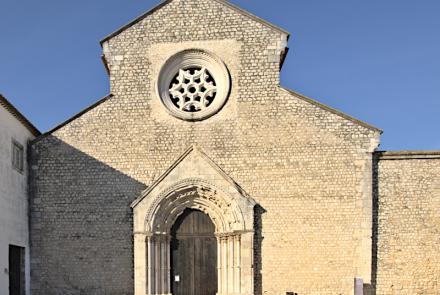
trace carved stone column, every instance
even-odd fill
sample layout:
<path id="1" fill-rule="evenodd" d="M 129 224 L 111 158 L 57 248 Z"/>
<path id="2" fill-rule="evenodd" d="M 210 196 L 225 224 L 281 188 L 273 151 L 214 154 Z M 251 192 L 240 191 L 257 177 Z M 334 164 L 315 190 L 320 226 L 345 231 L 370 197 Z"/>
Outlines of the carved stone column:
<path id="1" fill-rule="evenodd" d="M 228 272 L 228 250 L 227 237 L 223 236 L 221 239 L 222 243 L 222 259 L 221 257 L 222 263 L 222 293 L 220 294 L 227 294 L 228 292 L 228 277 L 229 279 Z"/>
<path id="2" fill-rule="evenodd" d="M 220 235 L 216 234 L 217 242 L 217 281 L 218 285 L 217 294 L 223 294 L 223 255 L 222 238 Z"/>
<path id="3" fill-rule="evenodd" d="M 155 256 L 154 237 L 152 236 L 148 236 L 147 239 L 147 281 L 148 287 L 147 294 L 155 294 L 155 275 L 154 277 L 155 271 Z"/>
<path id="4" fill-rule="evenodd" d="M 164 294 L 170 294 L 171 289 L 170 286 L 170 236 L 163 234 L 148 235 L 146 241 L 145 254 L 147 263 L 146 264 L 146 283 L 147 289 L 145 293 L 135 293 L 138 294 L 147 294 L 151 295 Z"/>
<path id="5" fill-rule="evenodd" d="M 235 247 L 234 256 L 235 254 L 234 261 L 234 293 L 239 294 L 241 293 L 241 242 L 241 237 L 240 235 L 236 235 L 235 237 L 234 235 L 234 249 Z"/>

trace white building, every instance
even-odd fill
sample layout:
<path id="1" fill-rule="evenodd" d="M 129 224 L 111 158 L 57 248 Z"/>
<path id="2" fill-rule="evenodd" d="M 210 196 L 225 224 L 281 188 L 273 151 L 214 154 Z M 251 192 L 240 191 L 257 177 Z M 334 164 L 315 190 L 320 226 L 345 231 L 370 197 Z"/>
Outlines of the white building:
<path id="1" fill-rule="evenodd" d="M 0 295 L 15 295 L 30 294 L 29 289 L 30 283 L 29 250 L 28 201 L 27 186 L 28 180 L 27 151 L 28 142 L 41 133 L 9 102 L 0 94 Z"/>

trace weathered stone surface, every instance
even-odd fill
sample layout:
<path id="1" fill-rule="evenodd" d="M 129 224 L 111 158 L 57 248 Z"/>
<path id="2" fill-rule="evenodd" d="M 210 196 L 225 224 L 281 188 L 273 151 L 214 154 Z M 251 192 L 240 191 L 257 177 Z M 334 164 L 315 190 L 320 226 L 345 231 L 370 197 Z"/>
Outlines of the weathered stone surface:
<path id="1" fill-rule="evenodd" d="M 440 290 L 440 169 L 440 153 L 433 159 L 429 154 L 413 155 L 405 157 L 393 155 L 388 153 L 381 157 L 378 166 L 378 226 L 377 267 L 377 295 L 400 294 L 439 294 Z"/>
<path id="2" fill-rule="evenodd" d="M 362 278 L 365 284 L 370 284 L 372 252 L 372 154 L 379 142 L 380 131 L 279 86 L 279 72 L 281 53 L 286 45 L 286 34 L 245 15 L 216 0 L 173 0 L 103 43 L 104 53 L 109 67 L 112 96 L 74 120 L 32 144 L 33 173 L 31 182 L 33 219 L 31 225 L 33 294 L 133 294 L 134 283 L 132 202 L 163 173 L 191 146 L 196 145 L 257 202 L 254 219 L 254 294 L 284 294 L 288 292 L 322 295 L 354 294 L 354 278 Z M 156 91 L 157 76 L 164 62 L 177 52 L 191 48 L 206 50 L 218 56 L 227 66 L 231 76 L 231 93 L 224 107 L 214 116 L 199 122 L 184 121 L 168 114 Z"/>

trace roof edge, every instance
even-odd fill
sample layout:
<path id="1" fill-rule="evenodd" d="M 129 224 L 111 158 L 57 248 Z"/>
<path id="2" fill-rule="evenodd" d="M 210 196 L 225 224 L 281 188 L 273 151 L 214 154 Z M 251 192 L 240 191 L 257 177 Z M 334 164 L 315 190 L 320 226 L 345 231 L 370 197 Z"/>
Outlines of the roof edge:
<path id="1" fill-rule="evenodd" d="M 124 31 L 142 20 L 151 14 L 165 6 L 175 0 L 164 0 L 155 6 L 146 12 L 137 17 L 111 33 L 99 41 L 101 46 L 106 42 Z M 228 2 L 228 0 L 211 0 L 229 7 L 239 13 L 250 18 L 279 32 L 287 35 L 287 40 L 291 34 L 289 32 L 261 18 L 233 4 Z"/>
<path id="2" fill-rule="evenodd" d="M 289 38 L 291 34 L 290 33 L 290 32 L 282 28 L 263 19 L 238 6 L 229 2 L 228 0 L 214 0 L 227 6 L 248 17 L 269 27 L 281 33 L 285 34 Z"/>
<path id="3" fill-rule="evenodd" d="M 140 21 L 149 15 L 153 13 L 173 1 L 174 0 L 163 0 L 163 1 L 159 3 L 155 6 L 149 10 L 147 12 L 143 13 L 134 19 L 130 21 L 118 29 L 114 31 L 100 40 L 100 43 L 102 47 L 103 43 L 111 39 Z"/>
<path id="4" fill-rule="evenodd" d="M 420 159 L 440 159 L 440 150 L 418 150 L 410 151 L 404 150 L 402 151 L 378 151 L 374 153 L 376 157 L 380 160 L 399 160 Z"/>
<path id="5" fill-rule="evenodd" d="M 324 104 L 304 95 L 297 92 L 289 89 L 282 86 L 279 86 L 281 90 L 283 90 L 287 92 L 292 95 L 296 96 L 301 99 L 312 104 L 332 113 L 357 124 L 373 131 L 378 132 L 381 134 L 383 133 L 383 130 L 367 123 L 351 116 L 343 112 Z"/>
<path id="6" fill-rule="evenodd" d="M 37 137 L 41 135 L 41 133 L 24 115 L 10 102 L 1 94 L 0 95 L 0 105 L 3 105 L 8 112 L 13 116 L 29 130 L 33 135 Z"/>
<path id="7" fill-rule="evenodd" d="M 54 132 L 60 129 L 83 115 L 101 104 L 109 99 L 113 97 L 113 94 L 108 94 L 108 95 L 102 98 L 96 102 L 82 110 L 68 119 L 58 125 L 50 130 L 42 134 L 38 137 L 31 141 L 31 145 L 38 142 Z"/>

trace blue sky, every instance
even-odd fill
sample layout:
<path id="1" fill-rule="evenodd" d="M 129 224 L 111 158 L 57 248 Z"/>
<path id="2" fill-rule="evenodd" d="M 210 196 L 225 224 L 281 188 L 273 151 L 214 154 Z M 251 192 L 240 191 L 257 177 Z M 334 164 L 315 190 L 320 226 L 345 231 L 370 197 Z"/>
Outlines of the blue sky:
<path id="1" fill-rule="evenodd" d="M 333 0 L 290 0 L 232 0 L 231 2 L 291 32 L 289 54 L 281 74 L 282 85 L 306 95 L 384 130 L 380 149 L 391 150 L 418 149 L 440 149 L 440 0 Z M 152 7 L 158 1 L 144 0 L 111 0 L 101 1 L 79 0 L 0 0 L 0 91 L 40 129 L 45 132 L 109 93 L 108 78 L 100 59 L 101 51 L 99 40 Z"/>

